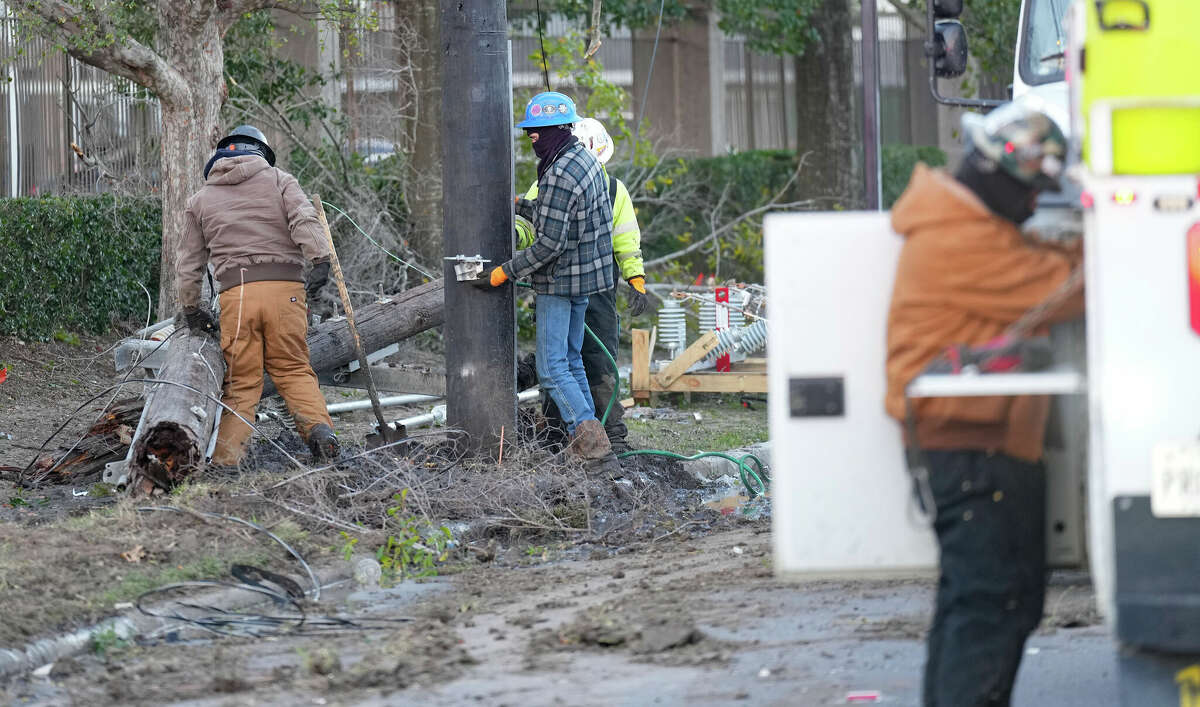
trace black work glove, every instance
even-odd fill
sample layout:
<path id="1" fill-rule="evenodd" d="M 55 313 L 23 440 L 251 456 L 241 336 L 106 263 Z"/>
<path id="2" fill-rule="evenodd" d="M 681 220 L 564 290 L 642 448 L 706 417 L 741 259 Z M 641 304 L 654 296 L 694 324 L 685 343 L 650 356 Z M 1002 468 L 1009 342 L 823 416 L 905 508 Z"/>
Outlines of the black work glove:
<path id="1" fill-rule="evenodd" d="M 315 263 L 308 274 L 305 287 L 307 299 L 311 300 L 315 298 L 320 289 L 328 282 L 329 277 L 330 265 L 329 261 Z"/>
<path id="2" fill-rule="evenodd" d="M 637 317 L 644 313 L 648 304 L 648 296 L 644 288 L 645 276 L 636 276 L 628 280 L 632 291 L 628 294 L 629 317 Z"/>
<path id="3" fill-rule="evenodd" d="M 186 325 L 192 334 L 199 335 L 209 334 L 215 337 L 219 337 L 220 330 L 219 323 L 207 309 L 197 307 L 183 310 L 183 316 Z"/>

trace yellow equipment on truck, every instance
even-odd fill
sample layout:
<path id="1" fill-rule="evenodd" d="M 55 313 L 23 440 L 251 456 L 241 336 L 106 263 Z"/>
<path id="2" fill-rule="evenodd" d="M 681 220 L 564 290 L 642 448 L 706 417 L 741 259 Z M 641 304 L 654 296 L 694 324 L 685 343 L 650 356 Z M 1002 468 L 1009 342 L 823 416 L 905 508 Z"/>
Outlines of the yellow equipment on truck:
<path id="1" fill-rule="evenodd" d="M 1074 3 L 1067 17 L 1067 70 L 1072 128 L 1081 150 L 1073 172 L 1082 189 L 1087 295 L 1087 346 L 1090 431 L 1088 487 L 1091 570 L 1101 611 L 1108 619 L 1121 648 L 1118 660 L 1123 705 L 1195 705 L 1200 694 L 1200 467 L 1200 280 L 1200 211 L 1197 207 L 1200 148 L 1200 3 L 1193 0 L 1103 0 Z"/>

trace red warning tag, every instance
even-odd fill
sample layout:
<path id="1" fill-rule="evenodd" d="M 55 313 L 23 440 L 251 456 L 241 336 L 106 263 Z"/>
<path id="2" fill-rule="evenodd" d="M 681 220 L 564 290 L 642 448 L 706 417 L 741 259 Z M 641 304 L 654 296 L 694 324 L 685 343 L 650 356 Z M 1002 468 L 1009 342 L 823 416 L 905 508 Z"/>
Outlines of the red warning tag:
<path id="1" fill-rule="evenodd" d="M 7 369 L 7 367 L 0 368 L 0 383 L 6 382 L 7 374 Z"/>

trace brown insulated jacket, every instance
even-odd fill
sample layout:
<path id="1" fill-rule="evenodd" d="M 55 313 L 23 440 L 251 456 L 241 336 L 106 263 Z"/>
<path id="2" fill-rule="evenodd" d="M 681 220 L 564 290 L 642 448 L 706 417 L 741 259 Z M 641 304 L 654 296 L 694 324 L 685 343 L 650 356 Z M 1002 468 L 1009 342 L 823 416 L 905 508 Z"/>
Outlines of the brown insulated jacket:
<path id="1" fill-rule="evenodd" d="M 304 262 L 320 262 L 330 257 L 326 239 L 313 207 L 295 178 L 282 170 L 269 166 L 265 159 L 252 154 L 219 159 L 212 167 L 205 184 L 187 203 L 186 224 L 176 264 L 180 303 L 185 309 L 199 305 L 202 280 L 207 264 L 211 259 L 220 292 L 246 282 L 274 280 L 303 282 Z"/>
<path id="2" fill-rule="evenodd" d="M 977 196 L 947 173 L 918 164 L 909 185 L 892 210 L 892 228 L 906 239 L 900 255 L 888 319 L 886 412 L 900 421 L 905 417 L 904 388 L 946 348 L 954 344 L 981 345 L 996 337 L 1060 287 L 1079 260 L 1079 253 L 1034 245 L 1024 239 L 1012 223 L 992 213 Z M 914 399 L 919 445 L 926 449 L 965 449 L 1002 452 L 1031 462 L 1041 458 L 1049 401 L 1045 396 Z M 1052 315 L 1050 322 L 1072 319 L 1083 311 L 1082 292 Z"/>

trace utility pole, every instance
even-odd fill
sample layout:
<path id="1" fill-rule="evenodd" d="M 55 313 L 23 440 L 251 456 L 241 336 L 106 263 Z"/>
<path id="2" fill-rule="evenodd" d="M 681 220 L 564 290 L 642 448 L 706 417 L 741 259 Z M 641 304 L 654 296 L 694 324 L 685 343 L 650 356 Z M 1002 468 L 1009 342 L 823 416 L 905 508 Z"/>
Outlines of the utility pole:
<path id="1" fill-rule="evenodd" d="M 880 150 L 879 81 L 879 44 L 876 0 L 861 0 L 861 45 L 864 118 L 864 166 L 866 207 L 869 211 L 882 209 Z"/>
<path id="2" fill-rule="evenodd" d="M 440 0 L 441 48 L 444 54 L 441 112 L 443 171 L 443 251 L 448 258 L 480 255 L 488 261 L 485 272 L 513 257 L 513 158 L 512 97 L 505 0 Z M 496 452 L 503 427 L 508 439 L 516 439 L 516 363 L 514 285 L 510 284 L 484 292 L 456 279 L 453 260 L 444 262 L 445 289 L 444 328 L 448 425 L 467 431 L 476 452 Z"/>

